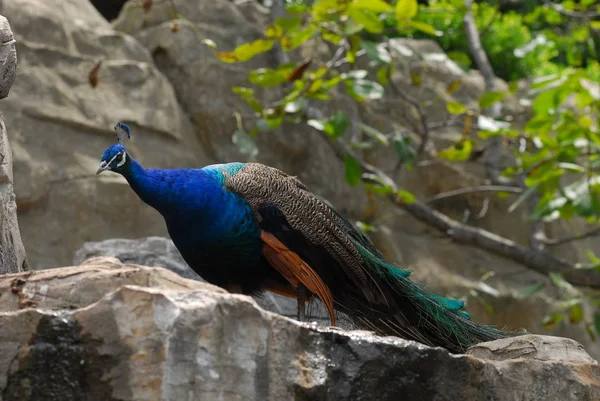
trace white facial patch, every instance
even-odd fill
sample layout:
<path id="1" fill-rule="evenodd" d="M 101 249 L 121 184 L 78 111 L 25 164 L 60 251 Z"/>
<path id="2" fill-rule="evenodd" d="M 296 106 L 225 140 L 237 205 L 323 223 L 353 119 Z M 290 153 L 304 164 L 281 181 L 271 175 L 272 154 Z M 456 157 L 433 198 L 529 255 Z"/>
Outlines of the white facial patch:
<path id="1" fill-rule="evenodd" d="M 121 161 L 118 163 L 116 167 L 120 167 L 124 165 L 126 161 L 126 152 L 122 152 L 115 155 L 106 165 L 110 166 L 115 159 L 120 155 L 122 155 L 123 156 Z"/>
<path id="2" fill-rule="evenodd" d="M 117 167 L 120 167 L 124 165 L 126 161 L 126 154 L 127 156 L 126 152 L 123 152 L 122 155 L 122 159 L 117 165 Z"/>

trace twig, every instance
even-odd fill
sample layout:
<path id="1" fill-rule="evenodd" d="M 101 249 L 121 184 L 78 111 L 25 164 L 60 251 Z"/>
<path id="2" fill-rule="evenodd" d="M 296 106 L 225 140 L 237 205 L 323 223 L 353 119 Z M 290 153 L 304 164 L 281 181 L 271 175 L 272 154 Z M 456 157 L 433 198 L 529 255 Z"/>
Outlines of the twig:
<path id="1" fill-rule="evenodd" d="M 403 100 L 413 107 L 417 114 L 419 119 L 418 126 L 414 126 L 415 130 L 421 137 L 421 141 L 417 150 L 417 156 L 421 156 L 425 149 L 428 143 L 430 134 L 426 116 L 419 104 L 415 101 L 411 99 L 390 79 L 390 86 L 395 94 L 399 96 Z"/>
<path id="2" fill-rule="evenodd" d="M 579 240 L 600 235 L 600 226 L 594 229 L 593 229 L 581 234 L 565 237 L 564 238 L 550 239 L 546 238 L 544 241 L 545 244 L 553 246 L 555 245 L 559 245 Z"/>
<path id="3" fill-rule="evenodd" d="M 467 194 L 481 192 L 505 192 L 514 193 L 518 194 L 523 192 L 522 188 L 512 186 L 490 185 L 483 185 L 479 186 L 458 189 L 445 192 L 438 194 L 429 198 L 424 201 L 427 204 L 448 198 L 462 195 Z"/>

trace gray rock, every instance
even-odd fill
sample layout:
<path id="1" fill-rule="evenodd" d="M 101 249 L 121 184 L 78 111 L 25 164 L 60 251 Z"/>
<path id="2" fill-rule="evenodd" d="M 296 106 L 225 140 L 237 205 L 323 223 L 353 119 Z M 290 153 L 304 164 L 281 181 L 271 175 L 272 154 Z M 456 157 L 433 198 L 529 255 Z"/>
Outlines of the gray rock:
<path id="1" fill-rule="evenodd" d="M 12 154 L 3 117 L 0 115 L 0 274 L 23 271 L 26 267 L 26 254 L 21 240 L 17 218 L 16 204 L 13 183 L 13 175 Z M 13 35 L 6 17 L 0 16 L 0 98 L 5 98 L 8 94 L 15 77 L 17 59 Z"/>
<path id="2" fill-rule="evenodd" d="M 75 254 L 73 260 L 73 265 L 78 265 L 90 258 L 100 256 L 117 258 L 123 263 L 134 264 L 153 267 L 163 267 L 176 273 L 183 277 L 203 281 L 187 264 L 171 240 L 163 237 L 148 237 L 133 240 L 120 238 L 107 240 L 96 242 L 86 242 Z"/>
<path id="3" fill-rule="evenodd" d="M 467 354 L 483 359 L 500 361 L 523 358 L 544 361 L 562 360 L 563 361 L 577 361 L 589 363 L 597 363 L 585 350 L 581 344 L 571 339 L 559 337 L 532 335 L 525 335 L 517 337 L 502 339 L 490 342 L 482 343 L 475 345 L 468 350 Z"/>
<path id="4" fill-rule="evenodd" d="M 5 17 L 0 15 L 0 99 L 3 99 L 7 97 L 15 79 L 17 66 L 17 56 L 15 42 L 8 20 Z"/>
<path id="5" fill-rule="evenodd" d="M 485 360 L 469 355 L 452 355 L 440 348 L 432 348 L 391 337 L 382 338 L 363 333 L 315 329 L 262 310 L 248 297 L 228 294 L 206 284 L 184 279 L 167 270 L 120 264 L 116 259 L 96 258 L 81 266 L 46 270 L 0 278 L 0 305 L 12 307 L 0 308 L 0 401 L 10 401 L 20 399 L 177 401 L 186 399 L 266 401 L 293 400 L 379 401 L 406 400 L 454 401 L 458 400 L 531 401 L 592 401 L 600 398 L 600 365 L 585 362 L 530 359 Z M 69 299 L 70 307 L 57 303 L 56 299 Z M 95 292 L 91 295 L 84 290 L 98 288 L 108 293 Z"/>
<path id="6" fill-rule="evenodd" d="M 73 265 L 79 265 L 89 258 L 102 256 L 118 258 L 121 262 L 154 267 L 162 267 L 172 271 L 183 277 L 201 281 L 205 281 L 189 267 L 171 240 L 163 237 L 148 237 L 135 240 L 125 239 L 112 239 L 96 242 L 87 242 L 74 254 Z M 265 309 L 282 315 L 294 318 L 297 316 L 297 302 L 293 299 L 270 293 L 255 297 L 256 302 Z M 308 308 L 307 318 L 311 321 L 324 322 L 328 320 L 325 309 L 319 303 Z M 341 322 L 349 327 L 347 322 L 341 316 Z"/>

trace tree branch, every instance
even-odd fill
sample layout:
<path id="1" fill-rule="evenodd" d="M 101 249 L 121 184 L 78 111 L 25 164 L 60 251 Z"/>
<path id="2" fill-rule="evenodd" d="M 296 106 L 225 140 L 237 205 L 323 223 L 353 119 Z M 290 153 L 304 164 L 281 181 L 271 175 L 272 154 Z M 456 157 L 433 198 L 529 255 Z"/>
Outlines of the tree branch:
<path id="1" fill-rule="evenodd" d="M 562 274 L 565 279 L 572 284 L 585 287 L 600 288 L 600 274 L 590 270 L 575 269 L 572 263 L 553 256 L 547 252 L 528 248 L 486 230 L 469 226 L 459 222 L 431 208 L 424 203 L 417 201 L 410 203 L 404 202 L 402 198 L 397 195 L 398 188 L 394 181 L 381 170 L 357 158 L 363 172 L 379 178 L 383 184 L 389 185 L 393 192 L 387 198 L 396 206 L 404 210 L 417 219 L 438 230 L 458 243 L 476 247 L 517 262 L 541 274 L 557 273 Z M 321 133 L 332 148 L 338 158 L 343 159 L 346 153 L 351 153 L 347 146 L 341 144 L 342 149 L 329 139 L 325 134 Z M 370 180 L 363 177 L 363 181 Z"/>
<path id="2" fill-rule="evenodd" d="M 467 194 L 481 192 L 506 192 L 519 194 L 523 192 L 522 188 L 512 186 L 490 185 L 482 185 L 478 186 L 458 189 L 440 193 L 425 200 L 424 202 L 427 204 L 435 202 L 440 200 L 462 195 Z"/>
<path id="3" fill-rule="evenodd" d="M 546 238 L 544 241 L 545 244 L 550 245 L 559 245 L 579 240 L 600 235 L 600 227 L 596 228 L 581 234 L 565 237 L 564 238 L 550 239 Z"/>

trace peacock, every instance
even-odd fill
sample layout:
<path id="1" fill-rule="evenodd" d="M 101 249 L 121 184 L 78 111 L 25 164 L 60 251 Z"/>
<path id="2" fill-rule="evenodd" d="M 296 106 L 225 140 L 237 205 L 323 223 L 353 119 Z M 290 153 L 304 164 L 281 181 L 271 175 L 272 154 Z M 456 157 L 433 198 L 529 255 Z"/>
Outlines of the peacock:
<path id="1" fill-rule="evenodd" d="M 172 240 L 189 266 L 205 280 L 232 292 L 253 295 L 268 291 L 296 299 L 303 305 L 317 296 L 327 310 L 332 326 L 336 324 L 336 312 L 342 312 L 357 326 L 385 336 L 391 335 L 417 341 L 430 346 L 441 346 L 455 353 L 461 353 L 474 344 L 510 336 L 508 332 L 474 322 L 464 310 L 464 303 L 434 294 L 409 279 L 410 272 L 390 263 L 367 237 L 332 207 L 314 194 L 298 179 L 272 167 L 257 163 L 240 163 L 215 164 L 198 169 L 147 169 L 130 156 L 123 144 L 124 136 L 130 137 L 130 128 L 120 121 L 115 127 L 117 142 L 104 151 L 97 173 L 111 171 L 122 175 L 141 200 L 158 211 L 163 217 Z"/>

